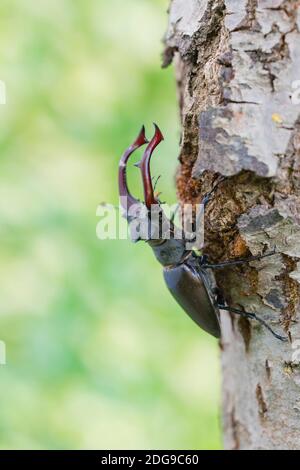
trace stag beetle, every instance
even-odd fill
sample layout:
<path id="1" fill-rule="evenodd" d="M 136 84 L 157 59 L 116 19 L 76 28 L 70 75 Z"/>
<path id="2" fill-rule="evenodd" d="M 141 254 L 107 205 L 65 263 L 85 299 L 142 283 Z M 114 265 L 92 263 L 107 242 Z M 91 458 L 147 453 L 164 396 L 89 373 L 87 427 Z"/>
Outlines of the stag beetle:
<path id="1" fill-rule="evenodd" d="M 150 170 L 150 162 L 153 151 L 164 138 L 158 127 L 155 123 L 155 134 L 150 142 L 146 139 L 144 125 L 136 140 L 123 154 L 119 163 L 119 187 L 120 205 L 129 225 L 133 243 L 143 239 L 152 249 L 158 261 L 162 264 L 164 279 L 169 290 L 175 299 L 190 317 L 205 331 L 217 338 L 221 337 L 220 320 L 220 310 L 225 310 L 259 322 L 265 327 L 279 340 L 286 342 L 287 338 L 275 333 L 265 321 L 254 313 L 243 311 L 227 306 L 216 284 L 213 269 L 236 265 L 264 258 L 275 254 L 275 250 L 266 254 L 214 264 L 208 263 L 207 257 L 197 255 L 194 250 L 187 250 L 184 237 L 177 237 L 178 229 L 174 224 L 172 219 L 168 219 L 162 209 L 160 199 L 155 195 Z M 136 166 L 140 168 L 143 185 L 145 204 L 132 196 L 128 188 L 126 174 L 126 169 L 128 161 L 133 152 L 145 144 L 148 144 L 141 160 Z M 222 177 L 205 197 L 202 203 L 203 211 L 211 198 L 217 187 L 226 178 Z M 166 238 L 166 229 L 169 233 Z"/>

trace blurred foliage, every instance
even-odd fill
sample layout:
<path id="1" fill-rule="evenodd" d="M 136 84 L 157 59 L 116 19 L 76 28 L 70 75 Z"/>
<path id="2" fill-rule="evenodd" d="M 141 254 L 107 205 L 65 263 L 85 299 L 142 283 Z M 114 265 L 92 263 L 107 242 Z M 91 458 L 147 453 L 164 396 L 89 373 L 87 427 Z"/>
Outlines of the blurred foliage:
<path id="1" fill-rule="evenodd" d="M 7 105 L 0 107 L 1 131 L 0 137 L 1 165 L 0 180 L 1 248 L 0 285 L 0 339 L 7 343 L 7 365 L 0 367 L 1 392 L 0 409 L 0 448 L 38 449 L 77 448 L 211 449 L 220 447 L 218 408 L 219 402 L 218 354 L 216 341 L 200 331 L 177 306 L 165 288 L 160 269 L 148 247 L 143 244 L 134 246 L 127 241 L 99 241 L 95 236 L 97 204 L 102 201 L 118 203 L 116 176 L 119 156 L 135 137 L 142 123 L 146 123 L 148 136 L 153 133 L 152 120 L 159 122 L 166 138 L 153 160 L 153 172 L 162 175 L 159 185 L 165 199 L 175 203 L 174 176 L 178 156 L 179 125 L 173 69 L 160 69 L 161 40 L 167 23 L 167 0 L 40 0 L 2 0 L 0 26 L 1 78 L 7 85 Z M 139 176 L 136 170 L 129 173 L 131 185 L 136 195 L 141 195 Z"/>

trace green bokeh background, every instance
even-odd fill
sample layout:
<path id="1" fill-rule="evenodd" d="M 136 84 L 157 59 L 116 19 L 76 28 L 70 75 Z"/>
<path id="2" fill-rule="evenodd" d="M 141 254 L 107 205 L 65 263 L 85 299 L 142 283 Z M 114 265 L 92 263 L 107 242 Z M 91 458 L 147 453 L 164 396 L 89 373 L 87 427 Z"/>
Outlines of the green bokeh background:
<path id="1" fill-rule="evenodd" d="M 96 208 L 101 201 L 118 203 L 116 179 L 119 156 L 135 137 L 142 123 L 146 124 L 148 136 L 153 132 L 152 121 L 158 122 L 166 137 L 153 160 L 153 173 L 163 175 L 158 186 L 166 201 L 175 203 L 174 175 L 179 151 L 179 122 L 173 69 L 160 68 L 161 41 L 167 22 L 168 0 L 2 0 L 0 24 L 1 78 L 7 86 L 7 104 L 0 106 L 1 131 L 0 136 L 1 171 L 0 176 L 1 257 L 0 276 L 0 339 L 6 343 L 8 364 L 0 367 L 0 447 L 24 449 L 82 449 L 87 448 L 120 449 L 211 449 L 220 447 L 218 351 L 216 341 L 199 330 L 180 309 L 165 288 L 160 268 L 148 247 L 143 244 L 132 245 L 129 241 L 98 240 L 96 236 Z M 135 194 L 141 195 L 138 170 L 130 170 L 130 184 Z"/>

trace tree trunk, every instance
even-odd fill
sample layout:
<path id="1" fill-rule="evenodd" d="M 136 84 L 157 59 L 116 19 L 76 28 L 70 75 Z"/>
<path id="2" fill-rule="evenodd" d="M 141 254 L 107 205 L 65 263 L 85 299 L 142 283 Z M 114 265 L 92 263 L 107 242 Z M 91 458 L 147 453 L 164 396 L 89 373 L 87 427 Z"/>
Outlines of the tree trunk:
<path id="1" fill-rule="evenodd" d="M 258 323 L 221 311 L 222 338 L 220 342 L 223 376 L 223 409 L 224 443 L 226 449 L 300 449 L 300 330 L 299 326 L 300 240 L 300 34 L 300 0 L 173 0 L 170 4 L 168 29 L 165 40 L 164 66 L 175 60 L 182 124 L 180 163 L 177 178 L 177 188 L 181 203 L 198 203 L 220 173 L 228 178 L 219 187 L 207 208 L 205 227 L 205 251 L 213 261 L 238 258 L 271 250 L 275 245 L 279 253 L 271 257 L 236 268 L 228 268 L 216 273 L 218 284 L 224 293 L 228 305 L 258 313 L 279 333 L 288 335 L 289 341 L 284 343 L 276 339 Z"/>

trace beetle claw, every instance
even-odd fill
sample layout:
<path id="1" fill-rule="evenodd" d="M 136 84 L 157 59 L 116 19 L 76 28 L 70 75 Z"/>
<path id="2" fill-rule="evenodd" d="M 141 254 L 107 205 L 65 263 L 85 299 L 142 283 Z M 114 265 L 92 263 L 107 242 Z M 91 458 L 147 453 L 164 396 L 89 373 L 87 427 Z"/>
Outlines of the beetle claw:
<path id="1" fill-rule="evenodd" d="M 150 162 L 152 154 L 157 145 L 161 142 L 164 138 L 158 126 L 154 122 L 155 132 L 153 137 L 147 147 L 145 151 L 141 160 L 136 165 L 141 171 L 143 183 L 144 191 L 144 196 L 146 207 L 151 210 L 151 204 L 159 204 L 159 200 L 155 197 L 154 192 L 150 168 Z"/>
<path id="2" fill-rule="evenodd" d="M 145 135 L 145 128 L 146 127 L 142 126 L 141 131 L 132 145 L 126 149 L 121 158 L 119 164 L 119 195 L 121 199 L 121 204 L 124 209 L 127 210 L 134 204 L 137 204 L 139 201 L 130 194 L 127 183 L 126 172 L 127 163 L 132 153 L 140 147 L 149 142 Z M 124 203 L 124 200 L 122 203 L 122 198 L 127 198 L 127 204 Z"/>
<path id="3" fill-rule="evenodd" d="M 132 145 L 125 151 L 120 160 L 119 165 L 119 194 L 121 199 L 121 203 L 124 209 L 127 210 L 134 204 L 140 202 L 130 194 L 127 183 L 126 174 L 126 170 L 128 159 L 135 150 L 148 142 L 148 145 L 141 160 L 133 165 L 141 169 L 144 192 L 145 205 L 150 210 L 152 204 L 159 204 L 159 199 L 155 196 L 152 181 L 150 167 L 150 162 L 153 151 L 156 147 L 164 138 L 157 124 L 154 123 L 155 131 L 154 135 L 150 142 L 147 139 L 145 135 L 145 127 L 143 126 L 138 136 Z M 122 203 L 122 198 L 127 197 L 127 204 Z"/>
<path id="4" fill-rule="evenodd" d="M 145 130 L 145 126 L 143 125 L 139 134 L 136 140 L 133 145 L 133 146 L 137 146 L 137 148 L 149 142 L 147 138 L 146 139 Z"/>

